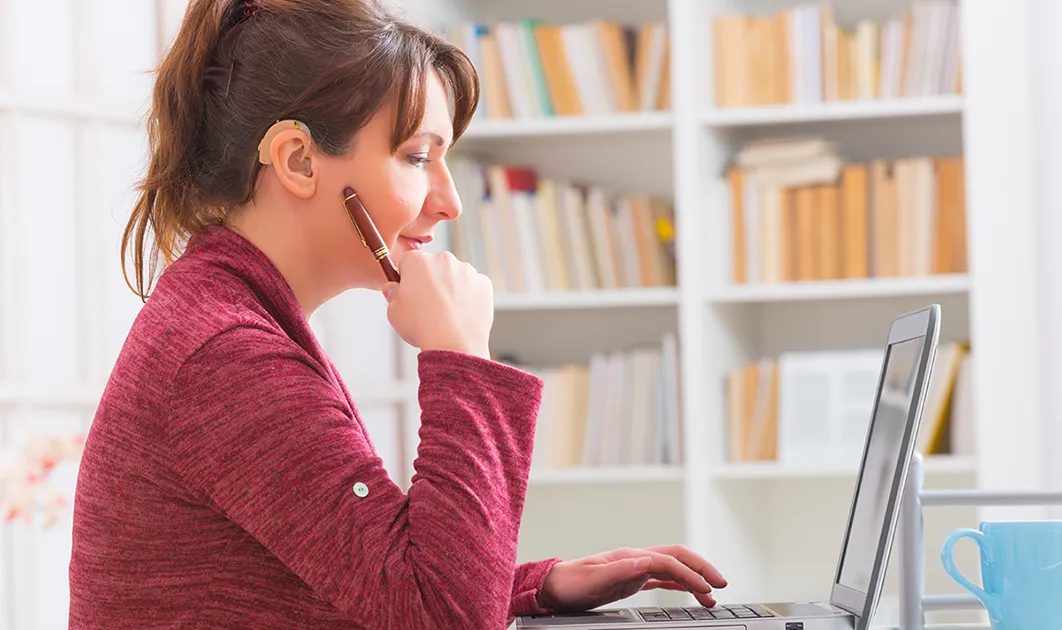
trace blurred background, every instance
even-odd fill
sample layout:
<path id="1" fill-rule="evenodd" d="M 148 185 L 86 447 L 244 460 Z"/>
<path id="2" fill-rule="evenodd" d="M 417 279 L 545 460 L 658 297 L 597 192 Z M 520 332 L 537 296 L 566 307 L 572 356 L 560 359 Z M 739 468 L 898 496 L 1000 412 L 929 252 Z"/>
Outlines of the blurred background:
<path id="1" fill-rule="evenodd" d="M 449 161 L 464 201 L 464 215 L 437 241 L 493 278 L 498 300 L 492 347 L 497 358 L 536 372 L 547 381 L 520 544 L 520 560 L 580 556 L 618 547 L 682 542 L 710 558 L 730 580 L 723 602 L 828 598 L 889 321 L 899 313 L 933 302 L 943 305 L 941 345 L 918 448 L 925 456 L 928 488 L 1036 489 L 1062 486 L 1061 432 L 1062 310 L 1062 169 L 1062 4 L 1054 0 L 835 0 L 824 5 L 782 0 L 394 0 L 396 10 L 462 46 L 479 68 L 484 94 L 476 119 Z M 140 303 L 124 284 L 118 243 L 145 161 L 145 114 L 154 66 L 183 17 L 183 0 L 0 0 L 0 550 L 0 630 L 66 628 L 70 520 L 79 438 L 89 429 L 98 397 Z M 349 386 L 396 483 L 407 486 L 417 445 L 416 353 L 392 335 L 378 294 L 351 291 L 326 306 L 312 322 Z M 960 593 L 941 567 L 938 548 L 945 533 L 983 520 L 1060 517 L 1052 508 L 931 508 L 925 514 L 926 592 Z M 878 625 L 896 622 L 897 570 L 892 562 Z M 632 597 L 633 604 L 685 601 L 682 595 L 650 592 Z M 958 550 L 960 569 L 978 575 L 972 546 Z M 976 611 L 931 614 L 930 621 L 973 621 Z M 809 386 L 821 394 L 811 405 L 793 392 Z"/>

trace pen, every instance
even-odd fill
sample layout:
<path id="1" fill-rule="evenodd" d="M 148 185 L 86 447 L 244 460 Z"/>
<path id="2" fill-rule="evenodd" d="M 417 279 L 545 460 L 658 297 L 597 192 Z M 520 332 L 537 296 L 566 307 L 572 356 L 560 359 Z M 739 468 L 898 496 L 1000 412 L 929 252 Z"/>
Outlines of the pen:
<path id="1" fill-rule="evenodd" d="M 381 266 L 385 275 L 389 281 L 400 282 L 400 274 L 390 258 L 388 249 L 365 208 L 358 198 L 356 192 L 348 186 L 344 191 L 344 205 L 353 224 L 366 248 L 370 250 Z"/>

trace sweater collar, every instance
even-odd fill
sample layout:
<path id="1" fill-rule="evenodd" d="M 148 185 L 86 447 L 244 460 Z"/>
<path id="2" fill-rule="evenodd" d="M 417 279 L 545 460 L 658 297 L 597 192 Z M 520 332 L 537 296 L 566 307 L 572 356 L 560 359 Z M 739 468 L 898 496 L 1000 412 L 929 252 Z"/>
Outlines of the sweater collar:
<path id="1" fill-rule="evenodd" d="M 271 259 L 251 241 L 227 227 L 216 225 L 205 228 L 190 240 L 186 253 L 182 258 L 196 259 L 209 266 L 217 268 L 241 282 L 255 299 L 288 334 L 295 341 L 324 364 L 328 363 L 292 288 Z"/>

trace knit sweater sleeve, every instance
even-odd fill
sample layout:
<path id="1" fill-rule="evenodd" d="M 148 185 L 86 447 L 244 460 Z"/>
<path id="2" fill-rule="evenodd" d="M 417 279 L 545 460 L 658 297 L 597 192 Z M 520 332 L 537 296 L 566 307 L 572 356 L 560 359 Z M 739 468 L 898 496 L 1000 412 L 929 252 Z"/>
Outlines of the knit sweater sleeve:
<path id="1" fill-rule="evenodd" d="M 541 614 L 551 612 L 538 604 L 538 596 L 550 571 L 556 563 L 561 561 L 558 557 L 546 560 L 524 563 L 517 566 L 515 573 L 510 614 L 511 619 L 523 615 Z"/>
<path id="2" fill-rule="evenodd" d="M 170 445 L 187 484 L 262 544 L 323 598 L 348 616 L 355 628 L 503 628 L 512 620 L 517 537 L 523 507 L 542 383 L 537 377 L 505 365 L 460 353 L 444 351 L 421 352 L 419 359 L 420 444 L 410 488 L 405 493 L 393 483 L 338 388 L 296 344 L 261 330 L 237 327 L 212 338 L 185 362 L 175 379 L 169 427 Z"/>

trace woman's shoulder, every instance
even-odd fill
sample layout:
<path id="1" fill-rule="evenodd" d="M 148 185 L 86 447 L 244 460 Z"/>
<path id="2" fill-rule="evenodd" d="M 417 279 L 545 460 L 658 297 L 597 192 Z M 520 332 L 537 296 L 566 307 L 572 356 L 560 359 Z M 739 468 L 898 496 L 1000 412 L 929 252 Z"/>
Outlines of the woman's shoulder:
<path id="1" fill-rule="evenodd" d="M 113 369 L 114 379 L 137 384 L 150 380 L 160 384 L 171 384 L 188 361 L 209 359 L 215 356 L 220 359 L 227 354 L 232 359 L 266 352 L 287 351 L 296 346 L 279 323 L 274 320 L 265 309 L 258 307 L 222 280 L 186 283 L 175 273 L 160 281 L 134 321 Z"/>

